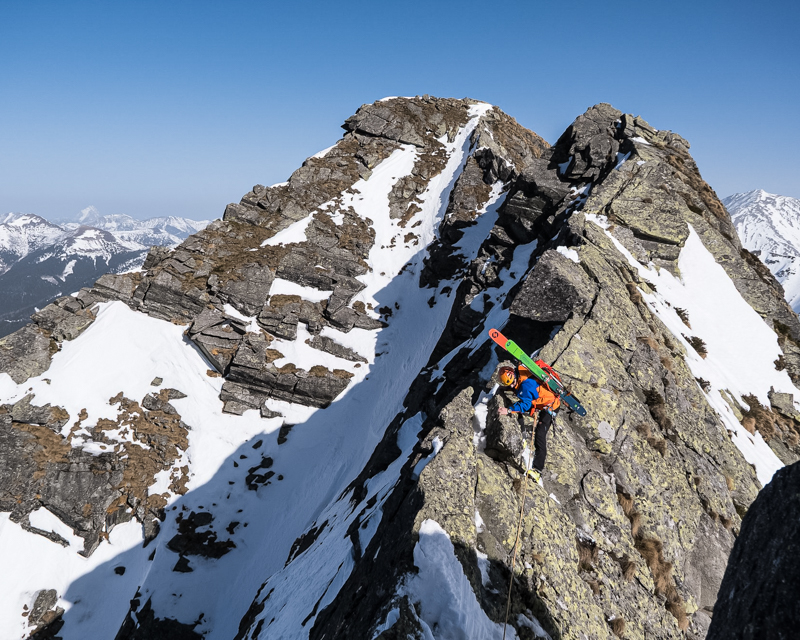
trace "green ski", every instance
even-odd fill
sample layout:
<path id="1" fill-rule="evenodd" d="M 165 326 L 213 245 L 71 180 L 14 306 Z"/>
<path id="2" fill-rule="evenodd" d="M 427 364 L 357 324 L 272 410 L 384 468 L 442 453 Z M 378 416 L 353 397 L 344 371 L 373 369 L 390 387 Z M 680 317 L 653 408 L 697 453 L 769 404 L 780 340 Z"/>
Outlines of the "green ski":
<path id="1" fill-rule="evenodd" d="M 561 400 L 580 416 L 586 416 L 586 410 L 577 399 L 564 386 L 558 379 L 551 375 L 534 362 L 517 344 L 507 338 L 496 329 L 490 329 L 489 335 L 493 341 L 522 363 L 540 382 L 546 384 L 552 392 L 559 396 Z"/>

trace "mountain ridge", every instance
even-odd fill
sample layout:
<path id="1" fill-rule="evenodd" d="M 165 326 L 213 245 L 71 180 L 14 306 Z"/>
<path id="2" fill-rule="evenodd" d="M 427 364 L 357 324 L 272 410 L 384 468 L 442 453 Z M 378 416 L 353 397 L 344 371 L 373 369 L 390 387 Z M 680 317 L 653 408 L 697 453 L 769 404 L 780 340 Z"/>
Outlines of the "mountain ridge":
<path id="1" fill-rule="evenodd" d="M 154 218 L 141 221 L 123 215 L 101 216 L 94 207 L 89 207 L 78 217 L 88 224 L 73 222 L 53 223 L 33 214 L 7 213 L 0 224 L 0 293 L 3 303 L 0 313 L 0 336 L 6 335 L 26 323 L 28 317 L 57 297 L 93 283 L 102 273 L 130 271 L 140 268 L 150 246 L 175 246 L 191 234 L 206 226 L 209 222 L 170 217 Z"/>
<path id="2" fill-rule="evenodd" d="M 37 549 L 36 580 L 26 577 L 24 559 L 8 558 L 19 590 L 6 596 L 0 616 L 22 634 L 57 630 L 62 637 L 311 638 L 427 638 L 470 633 L 502 635 L 508 584 L 513 571 L 509 638 L 610 638 L 703 638 L 742 515 L 775 470 L 800 457 L 794 382 L 800 379 L 800 325 L 768 271 L 741 247 L 727 212 L 702 178 L 682 137 L 600 103 L 577 118 L 553 147 L 490 104 L 424 96 L 363 105 L 344 125 L 344 138 L 272 189 L 257 185 L 213 223 L 174 249 L 153 248 L 139 273 L 103 275 L 94 286 L 42 308 L 29 325 L 0 342 L 0 550 Z M 586 419 L 561 411 L 555 421 L 542 485 L 529 488 L 516 566 L 511 561 L 519 509 L 521 430 L 513 416 L 498 415 L 507 399 L 494 388 L 494 372 L 504 361 L 485 333 L 494 326 L 553 365 L 590 411 Z M 738 374 L 742 335 L 752 347 L 750 379 Z M 22 606 L 51 614 L 20 622 Z M 74 569 L 78 550 L 86 557 L 82 570 Z M 57 576 L 50 565 L 70 567 Z"/>

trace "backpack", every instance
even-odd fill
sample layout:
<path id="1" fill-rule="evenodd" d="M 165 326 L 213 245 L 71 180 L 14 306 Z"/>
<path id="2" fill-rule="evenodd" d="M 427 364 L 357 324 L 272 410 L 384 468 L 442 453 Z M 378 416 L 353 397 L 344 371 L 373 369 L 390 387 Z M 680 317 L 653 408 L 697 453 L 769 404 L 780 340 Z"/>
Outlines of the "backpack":
<path id="1" fill-rule="evenodd" d="M 554 377 L 560 383 L 563 385 L 559 375 L 550 365 L 539 359 L 534 362 L 547 373 Z"/>
<path id="2" fill-rule="evenodd" d="M 539 398 L 533 400 L 530 414 L 532 415 L 537 411 L 543 409 L 548 409 L 554 411 L 560 407 L 561 401 L 560 397 L 550 389 L 546 383 L 540 380 L 528 369 L 523 365 L 519 365 L 517 371 L 517 377 L 520 383 L 524 380 L 532 377 L 539 382 Z M 535 360 L 536 364 L 540 367 L 547 373 L 555 378 L 560 383 L 560 378 L 551 366 L 540 360 Z"/>

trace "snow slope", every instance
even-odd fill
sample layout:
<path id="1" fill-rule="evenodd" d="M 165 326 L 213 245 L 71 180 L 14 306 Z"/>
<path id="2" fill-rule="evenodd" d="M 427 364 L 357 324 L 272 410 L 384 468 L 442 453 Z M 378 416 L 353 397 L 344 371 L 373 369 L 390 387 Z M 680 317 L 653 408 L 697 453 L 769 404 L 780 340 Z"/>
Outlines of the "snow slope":
<path id="1" fill-rule="evenodd" d="M 607 235 L 644 280 L 656 285 L 656 292 L 641 294 L 649 307 L 667 326 L 686 351 L 686 361 L 694 376 L 710 383 L 706 397 L 732 435 L 732 439 L 747 461 L 755 465 L 759 480 L 764 486 L 783 465 L 759 433 L 752 435 L 746 431 L 720 393 L 727 390 L 742 406 L 748 406 L 742 397 L 753 393 L 764 406 L 770 406 L 768 394 L 771 388 L 779 392 L 795 394 L 796 390 L 786 371 L 776 371 L 774 363 L 782 353 L 775 334 L 752 307 L 743 299 L 726 273 L 703 244 L 696 232 L 690 228 L 690 235 L 681 251 L 678 263 L 681 275 L 679 280 L 666 269 L 656 269 L 654 265 L 644 266 L 607 230 Z M 700 356 L 686 338 L 697 336 L 706 344 L 707 354 L 705 358 Z M 605 229 L 610 225 L 605 217 L 587 214 L 587 219 Z M 746 344 L 748 376 L 741 376 L 742 349 Z M 691 329 L 683 321 L 675 309 L 687 311 Z M 720 318 L 735 318 L 736 322 L 720 322 Z"/>
<path id="2" fill-rule="evenodd" d="M 784 288 L 786 300 L 796 312 L 800 311 L 800 199 L 767 193 L 761 189 L 750 192 L 735 194 L 722 200 L 731 215 L 744 247 L 757 254 Z"/>

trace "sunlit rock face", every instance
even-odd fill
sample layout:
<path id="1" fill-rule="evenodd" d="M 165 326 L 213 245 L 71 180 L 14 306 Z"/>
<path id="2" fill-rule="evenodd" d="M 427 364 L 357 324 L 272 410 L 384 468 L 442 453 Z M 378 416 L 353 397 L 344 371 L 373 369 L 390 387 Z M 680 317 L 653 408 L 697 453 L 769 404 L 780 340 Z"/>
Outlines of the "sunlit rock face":
<path id="1" fill-rule="evenodd" d="M 770 273 L 739 244 L 731 219 L 695 166 L 684 139 L 601 103 L 577 118 L 553 147 L 485 102 L 424 97 L 386 99 L 358 109 L 337 145 L 308 159 L 283 185 L 256 186 L 218 220 L 173 248 L 150 249 L 141 272 L 103 275 L 95 284 L 45 307 L 22 329 L 0 340 L 0 554 L 9 574 L 0 603 L 0 626 L 25 636 L 148 638 L 361 638 L 500 637 L 537 638 L 704 638 L 743 515 L 777 469 L 798 459 L 800 434 L 794 383 L 800 374 L 800 325 Z M 523 480 L 529 424 L 497 411 L 515 398 L 494 386 L 496 367 L 513 362 L 487 336 L 494 327 L 553 366 L 589 412 L 583 419 L 563 408 L 553 422 L 541 485 Z"/>

